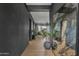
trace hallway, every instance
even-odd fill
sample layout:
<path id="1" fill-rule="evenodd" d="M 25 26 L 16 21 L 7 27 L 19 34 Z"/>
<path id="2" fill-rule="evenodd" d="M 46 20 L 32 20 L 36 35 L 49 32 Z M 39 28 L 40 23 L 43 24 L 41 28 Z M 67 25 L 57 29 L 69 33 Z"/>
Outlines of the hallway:
<path id="1" fill-rule="evenodd" d="M 22 56 L 53 56 L 52 50 L 45 50 L 43 46 L 44 41 L 41 37 L 41 40 L 38 36 L 38 39 L 33 40 L 29 42 L 29 44 L 26 48 L 22 54 Z"/>
<path id="2" fill-rule="evenodd" d="M 77 50 L 79 50 L 78 45 L 76 47 L 76 43 L 79 44 L 79 38 L 78 40 L 76 37 L 76 31 L 77 25 L 76 27 L 77 21 L 77 9 L 78 11 L 77 5 L 79 4 L 71 3 L 73 4 L 69 3 L 70 4 L 64 3 L 54 3 L 56 4 L 52 3 L 22 3 L 16 4 L 12 3 L 14 4 L 10 3 L 12 4 L 0 4 L 0 56 L 21 56 L 19 55 L 26 56 L 72 56 L 77 54 Z M 47 45 L 50 49 L 48 50 L 43 47 L 46 46 L 47 49 Z M 45 40 L 44 38 L 48 39 L 49 40 Z M 46 43 L 44 46 L 44 42 L 46 42 Z M 48 44 L 49 42 L 50 46 Z M 77 39 L 78 41 L 76 41 Z M 78 49 L 76 49 L 77 47 Z"/>

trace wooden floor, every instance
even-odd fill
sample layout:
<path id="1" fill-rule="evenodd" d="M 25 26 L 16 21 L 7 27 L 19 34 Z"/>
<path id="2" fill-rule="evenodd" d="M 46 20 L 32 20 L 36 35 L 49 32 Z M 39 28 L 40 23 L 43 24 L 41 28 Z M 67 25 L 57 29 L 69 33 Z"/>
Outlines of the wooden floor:
<path id="1" fill-rule="evenodd" d="M 38 39 L 30 41 L 28 46 L 23 53 L 22 56 L 53 56 L 52 50 L 45 50 L 44 45 L 43 47 L 44 40 L 39 37 L 38 38 Z"/>
<path id="2" fill-rule="evenodd" d="M 38 36 L 35 40 L 30 41 L 28 47 L 26 47 L 26 48 L 22 54 L 22 56 L 62 56 L 60 55 L 67 56 L 71 56 L 75 55 L 75 50 L 74 50 L 70 48 L 67 50 L 65 50 L 67 48 L 63 46 L 65 46 L 64 42 L 61 43 L 63 44 L 59 44 L 58 42 L 58 46 L 57 49 L 53 50 L 46 50 L 43 45 L 45 40 L 41 37 Z M 64 49 L 65 51 L 61 54 L 61 53 Z"/>

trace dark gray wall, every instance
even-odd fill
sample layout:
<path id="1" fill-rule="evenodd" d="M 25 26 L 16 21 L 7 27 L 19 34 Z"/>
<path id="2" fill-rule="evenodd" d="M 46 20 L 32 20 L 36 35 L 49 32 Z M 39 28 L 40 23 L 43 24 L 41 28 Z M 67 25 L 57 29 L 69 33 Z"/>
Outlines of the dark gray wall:
<path id="1" fill-rule="evenodd" d="M 29 17 L 28 12 L 24 4 L 0 4 L 0 55 L 20 55 L 23 51 L 26 46 L 27 46 L 29 38 Z"/>
<path id="2" fill-rule="evenodd" d="M 32 38 L 32 34 L 31 25 L 31 19 L 29 19 L 29 40 L 33 39 Z"/>
<path id="3" fill-rule="evenodd" d="M 33 22 L 34 22 L 33 18 L 31 14 L 28 15 L 30 15 L 29 18 L 29 40 L 32 40 L 32 35 L 33 25 L 34 27 Z"/>

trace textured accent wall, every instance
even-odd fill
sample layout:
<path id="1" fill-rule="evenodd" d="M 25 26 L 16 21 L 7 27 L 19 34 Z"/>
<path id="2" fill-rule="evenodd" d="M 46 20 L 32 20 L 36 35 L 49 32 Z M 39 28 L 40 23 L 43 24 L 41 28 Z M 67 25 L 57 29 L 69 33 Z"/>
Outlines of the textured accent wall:
<path id="1" fill-rule="evenodd" d="M 10 4 L 0 4 L 0 55 L 21 55 L 21 54 L 26 46 L 28 45 L 29 35 L 29 14 L 24 4 L 20 3 L 22 4 L 15 3 L 17 4 L 12 3 Z"/>

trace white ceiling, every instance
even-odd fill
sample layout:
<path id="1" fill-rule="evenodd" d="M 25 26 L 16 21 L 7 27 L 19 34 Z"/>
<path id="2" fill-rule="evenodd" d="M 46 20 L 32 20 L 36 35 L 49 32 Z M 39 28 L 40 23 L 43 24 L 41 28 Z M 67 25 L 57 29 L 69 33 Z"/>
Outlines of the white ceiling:
<path id="1" fill-rule="evenodd" d="M 51 6 L 50 5 L 52 4 L 50 3 L 25 3 L 28 5 L 33 5 L 37 6 L 35 5 L 43 7 L 39 9 L 40 10 L 42 11 L 38 12 L 40 11 L 36 12 L 37 11 L 34 12 L 35 11 L 31 12 L 33 11 L 30 12 L 35 22 L 35 23 L 39 23 L 44 24 L 49 23 L 49 8 L 48 11 L 45 11 L 46 9 L 42 9 L 45 5 Z M 37 9 L 35 8 L 37 10 L 38 10 L 38 8 Z M 44 6 L 43 6 L 43 5 L 44 5 Z M 44 10 L 44 11 L 43 11 L 43 10 Z"/>
<path id="2" fill-rule="evenodd" d="M 41 24 L 49 23 L 49 12 L 31 12 L 33 18 L 36 23 L 43 23 Z"/>

